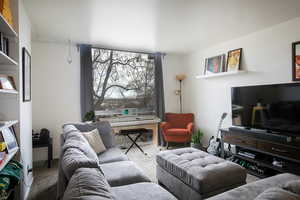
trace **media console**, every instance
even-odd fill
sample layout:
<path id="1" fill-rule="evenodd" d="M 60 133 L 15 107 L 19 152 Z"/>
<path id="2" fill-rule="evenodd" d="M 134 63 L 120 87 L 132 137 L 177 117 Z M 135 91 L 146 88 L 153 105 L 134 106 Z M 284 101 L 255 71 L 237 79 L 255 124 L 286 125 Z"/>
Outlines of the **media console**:
<path id="1" fill-rule="evenodd" d="M 249 173 L 259 177 L 266 177 L 274 175 L 279 173 L 283 173 L 287 172 L 296 174 L 300 175 L 300 143 L 299 138 L 290 136 L 280 135 L 276 133 L 269 133 L 265 131 L 254 129 L 255 130 L 250 130 L 239 128 L 231 128 L 227 129 L 221 129 L 221 154 L 224 158 L 224 143 L 227 143 L 231 145 L 235 145 L 235 152 L 232 153 L 233 157 L 233 161 L 241 165 L 247 169 Z M 282 167 L 274 165 L 274 161 L 283 165 Z"/>

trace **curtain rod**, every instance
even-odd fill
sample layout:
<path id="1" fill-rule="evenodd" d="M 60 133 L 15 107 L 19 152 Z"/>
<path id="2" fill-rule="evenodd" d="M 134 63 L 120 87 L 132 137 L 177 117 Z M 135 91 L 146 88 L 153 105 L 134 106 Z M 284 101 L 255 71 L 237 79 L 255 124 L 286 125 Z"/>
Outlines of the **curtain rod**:
<path id="1" fill-rule="evenodd" d="M 133 53 L 139 53 L 151 55 L 155 54 L 155 52 L 138 51 L 133 50 L 123 49 L 111 48 L 105 47 L 93 46 L 92 44 L 92 48 L 101 49 L 108 50 L 117 51 L 121 51 Z M 167 55 L 166 53 L 160 52 L 161 53 L 163 57 Z M 78 49 L 80 45 L 81 44 L 77 44 Z"/>

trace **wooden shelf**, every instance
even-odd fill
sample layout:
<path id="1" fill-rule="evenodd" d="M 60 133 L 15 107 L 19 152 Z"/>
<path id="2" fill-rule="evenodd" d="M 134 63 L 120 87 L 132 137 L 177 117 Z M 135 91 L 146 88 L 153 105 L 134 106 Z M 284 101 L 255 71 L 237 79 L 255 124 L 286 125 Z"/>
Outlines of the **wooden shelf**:
<path id="1" fill-rule="evenodd" d="M 12 90 L 0 89 L 0 93 L 11 94 L 18 94 L 18 91 L 14 90 Z"/>
<path id="2" fill-rule="evenodd" d="M 1 51 L 0 52 L 0 64 L 3 65 L 13 65 L 17 66 L 18 64 L 18 62 L 17 62 L 5 54 Z M 1 66 L 0 68 L 1 70 Z"/>
<path id="3" fill-rule="evenodd" d="M 18 148 L 11 153 L 6 155 L 6 157 L 2 163 L 1 163 L 0 167 L 0 171 L 7 165 L 10 160 L 14 157 L 17 152 L 18 152 L 19 148 Z"/>
<path id="4" fill-rule="evenodd" d="M 2 14 L 0 14 L 0 28 L 1 32 L 5 35 L 14 37 L 18 37 L 18 35 L 11 25 L 9 24 L 8 23 L 4 17 L 3 18 Z"/>
<path id="5" fill-rule="evenodd" d="M 289 167 L 283 168 L 272 165 L 272 163 L 262 160 L 257 160 L 249 158 L 236 154 L 234 156 L 243 160 L 257 164 L 259 166 L 265 167 L 282 173 L 288 173 L 292 171 L 297 174 L 299 174 L 299 171 L 298 173 L 294 170 Z"/>
<path id="6" fill-rule="evenodd" d="M 241 74 L 245 73 L 248 71 L 240 70 L 238 71 L 226 72 L 222 72 L 213 74 L 201 75 L 196 76 L 197 79 L 204 79 L 213 78 L 225 76 L 229 76 Z"/>

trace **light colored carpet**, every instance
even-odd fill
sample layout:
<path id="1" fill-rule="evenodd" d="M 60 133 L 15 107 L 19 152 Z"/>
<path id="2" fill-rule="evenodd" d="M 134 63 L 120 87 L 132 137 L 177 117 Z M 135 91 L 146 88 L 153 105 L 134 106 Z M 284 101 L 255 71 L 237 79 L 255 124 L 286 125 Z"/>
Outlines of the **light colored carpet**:
<path id="1" fill-rule="evenodd" d="M 54 200 L 56 196 L 56 190 L 57 174 L 58 160 L 54 161 L 51 169 L 48 169 L 46 163 L 42 166 L 36 167 L 33 172 L 34 178 L 34 182 L 31 188 L 29 199 L 34 200 Z M 155 155 L 161 150 L 165 150 L 160 148 L 156 147 L 149 142 L 140 142 L 139 144 L 141 145 L 143 150 L 148 154 L 146 156 L 142 154 L 138 148 L 132 148 L 127 154 L 130 159 L 136 163 L 153 182 L 157 182 L 156 175 L 156 168 Z M 259 179 L 251 175 L 247 175 L 247 182 L 253 182 Z"/>

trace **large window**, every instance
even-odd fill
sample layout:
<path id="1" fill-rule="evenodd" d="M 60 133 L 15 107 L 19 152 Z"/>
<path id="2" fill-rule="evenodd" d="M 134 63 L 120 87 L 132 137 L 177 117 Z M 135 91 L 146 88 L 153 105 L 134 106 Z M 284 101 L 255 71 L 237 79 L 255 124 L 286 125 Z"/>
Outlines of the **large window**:
<path id="1" fill-rule="evenodd" d="M 92 49 L 93 69 L 93 88 L 94 93 L 93 95 L 94 107 L 96 111 L 102 111 L 119 114 L 125 109 L 135 110 L 139 114 L 153 114 L 154 112 L 155 99 L 154 88 L 154 61 L 151 55 L 140 53 L 136 53 L 95 48 Z"/>

